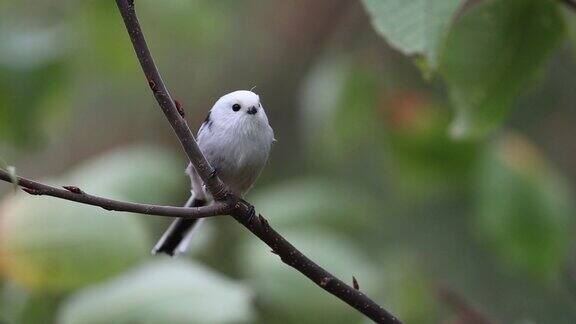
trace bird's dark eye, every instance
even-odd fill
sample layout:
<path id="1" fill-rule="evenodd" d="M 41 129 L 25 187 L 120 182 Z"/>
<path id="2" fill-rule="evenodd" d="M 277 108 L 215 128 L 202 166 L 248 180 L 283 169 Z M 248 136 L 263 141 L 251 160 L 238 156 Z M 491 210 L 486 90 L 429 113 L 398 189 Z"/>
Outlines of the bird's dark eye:
<path id="1" fill-rule="evenodd" d="M 240 110 L 241 108 L 242 107 L 238 104 L 234 104 L 232 107 L 233 111 L 237 111 L 236 112 Z"/>

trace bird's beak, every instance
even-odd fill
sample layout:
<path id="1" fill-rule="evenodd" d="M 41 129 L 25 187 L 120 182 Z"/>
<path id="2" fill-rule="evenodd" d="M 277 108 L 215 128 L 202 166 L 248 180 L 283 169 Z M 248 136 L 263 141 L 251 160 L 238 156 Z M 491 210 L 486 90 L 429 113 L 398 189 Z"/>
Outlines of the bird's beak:
<path id="1" fill-rule="evenodd" d="M 258 110 L 257 109 L 255 106 L 252 106 L 251 108 L 247 110 L 247 113 L 252 115 L 256 114 Z"/>

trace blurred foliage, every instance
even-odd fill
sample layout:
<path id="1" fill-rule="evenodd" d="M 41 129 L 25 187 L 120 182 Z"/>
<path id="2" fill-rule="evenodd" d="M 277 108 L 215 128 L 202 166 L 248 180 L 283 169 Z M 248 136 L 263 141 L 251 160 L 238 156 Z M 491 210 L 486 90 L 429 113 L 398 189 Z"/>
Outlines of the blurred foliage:
<path id="1" fill-rule="evenodd" d="M 575 323 L 574 280 L 567 265 L 574 263 L 574 194 L 576 150 L 573 133 L 576 74 L 576 12 L 556 0 L 455 0 L 401 1 L 395 0 L 266 2 L 262 1 L 138 0 L 138 12 L 152 51 L 172 94 L 184 104 L 191 128 L 196 130 L 211 103 L 226 91 L 256 86 L 278 139 L 266 170 L 248 198 L 276 229 L 311 258 L 350 284 L 356 276 L 361 290 L 409 323 L 451 323 L 456 312 L 438 294 L 438 287 L 447 287 L 501 323 Z M 267 247 L 226 217 L 207 219 L 192 244 L 190 253 L 176 261 L 148 255 L 170 219 L 114 213 L 45 197 L 30 197 L 6 184 L 0 190 L 0 324 L 43 323 L 365 323 L 369 321 L 282 263 Z M 90 193 L 128 201 L 180 205 L 188 198 L 188 180 L 183 171 L 186 160 L 147 87 L 114 4 L 106 1 L 0 1 L 0 154 L 3 166 L 14 165 L 17 173 L 59 185 L 75 185 Z"/>
<path id="2" fill-rule="evenodd" d="M 179 163 L 171 152 L 156 147 L 140 145 L 139 146 L 123 147 L 92 160 L 68 172 L 63 180 L 92 193 L 104 194 L 132 201 L 164 202 L 174 200 L 174 196 L 180 192 L 175 188 L 178 184 L 183 186 L 187 181 L 184 176 L 183 167 L 185 163 Z"/>
<path id="3" fill-rule="evenodd" d="M 327 321 L 331 323 L 349 323 L 361 320 L 362 316 L 342 306 L 340 301 L 335 298 L 322 298 L 326 293 L 309 280 L 302 280 L 302 275 L 287 267 L 259 241 L 250 239 L 241 251 L 243 273 L 248 279 L 251 285 L 256 291 L 259 297 L 258 303 L 271 312 L 262 320 L 267 323 L 313 323 L 323 321 Z M 282 234 L 304 253 L 313 256 L 315 261 L 329 269 L 336 276 L 351 283 L 353 275 L 357 277 L 364 292 L 370 295 L 376 294 L 382 286 L 383 277 L 380 272 L 354 244 L 347 239 L 311 226 L 302 226 L 295 230 L 286 230 Z"/>
<path id="4" fill-rule="evenodd" d="M 48 28 L 30 28 L 23 30 L 23 26 L 17 27 L 9 24 L 7 28 L 0 28 L 0 41 L 3 45 L 0 51 L 0 74 L 4 77 L 0 78 L 0 138 L 4 141 L 9 141 L 18 145 L 31 144 L 33 140 L 38 140 L 39 135 L 51 128 L 50 124 L 61 125 L 67 106 L 65 100 L 64 88 L 66 80 L 66 66 L 64 62 L 67 47 L 59 37 L 65 30 L 60 26 Z M 5 21 L 1 22 L 6 25 Z"/>
<path id="5" fill-rule="evenodd" d="M 34 290 L 59 292 L 77 288 L 91 282 L 104 278 L 133 264 L 147 254 L 150 242 L 144 226 L 139 219 L 127 215 L 111 216 L 107 211 L 61 200 L 35 199 L 20 193 L 6 199 L 2 204 L 0 214 L 0 264 L 3 271 L 14 280 Z M 178 165 L 162 150 L 143 147 L 134 147 L 111 153 L 105 157 L 78 168 L 55 182 L 73 183 L 90 192 L 104 194 L 126 200 L 152 200 L 169 201 L 169 188 L 179 181 Z M 168 172 L 159 173 L 155 171 L 166 167 Z M 110 237 L 108 233 L 113 231 L 119 234 Z M 106 266 L 98 266 L 104 259 Z M 163 192 L 167 196 L 158 195 L 158 191 Z M 117 231 L 123 231 L 121 235 Z"/>
<path id="6" fill-rule="evenodd" d="M 88 324 L 103 323 L 157 323 L 161 322 L 174 323 L 250 323 L 255 313 L 251 304 L 251 292 L 247 287 L 223 277 L 204 267 L 190 262 L 164 260 L 146 264 L 119 277 L 79 292 L 71 297 L 63 306 L 58 318 L 58 323 L 84 323 Z"/>
<path id="7" fill-rule="evenodd" d="M 57 311 L 59 300 L 58 296 L 46 294 L 31 293 L 22 287 L 12 283 L 8 283 L 4 288 L 0 297 L 0 322 L 5 323 L 42 323 L 49 319 L 54 317 Z"/>
<path id="8" fill-rule="evenodd" d="M 547 61 L 552 50 L 556 48 L 564 36 L 564 25 L 556 4 L 548 0 L 496 0 L 479 6 L 471 10 L 456 24 L 447 41 L 440 65 L 440 72 L 450 88 L 451 97 L 456 108 L 456 116 L 451 128 L 452 135 L 458 138 L 474 137 L 486 134 L 500 124 L 519 92 L 540 70 L 543 62 Z"/>
<path id="9" fill-rule="evenodd" d="M 311 151 L 321 156 L 330 158 L 336 163 L 341 161 L 358 152 L 360 148 L 373 144 L 372 140 L 382 135 L 378 127 L 377 111 L 373 108 L 379 99 L 381 89 L 378 76 L 372 71 L 368 70 L 361 65 L 355 65 L 346 60 L 334 57 L 326 59 L 313 68 L 312 73 L 307 78 L 302 97 L 302 111 L 303 129 L 307 143 Z M 316 95 L 319 93 L 326 94 L 321 96 Z"/>
<path id="10" fill-rule="evenodd" d="M 501 124 L 519 92 L 540 71 L 543 64 L 564 37 L 564 22 L 556 1 L 546 0 L 499 0 L 485 1 L 465 13 L 453 26 L 446 37 L 448 27 L 461 0 L 439 0 L 427 1 L 365 0 L 364 4 L 371 14 L 375 28 L 393 45 L 406 54 L 423 54 L 425 61 L 416 61 L 426 74 L 431 74 L 437 65 L 440 74 L 447 84 L 456 114 L 451 126 L 451 134 L 456 138 L 474 138 L 485 135 Z"/>
<path id="11" fill-rule="evenodd" d="M 462 180 L 463 184 L 470 180 L 481 145 L 474 141 L 453 141 L 446 131 L 449 124 L 447 109 L 427 95 L 419 92 L 412 92 L 402 91 L 391 95 L 380 105 L 385 125 L 389 130 L 389 142 L 397 168 L 404 184 L 414 190 L 425 188 L 426 184 L 436 186 L 442 184 L 458 182 L 449 177 L 455 177 Z"/>
<path id="12" fill-rule="evenodd" d="M 375 29 L 395 47 L 404 53 L 410 55 L 415 54 L 422 55 L 431 67 L 436 67 L 439 52 L 449 26 L 456 11 L 463 2 L 462 0 L 419 0 L 413 1 L 391 0 L 362 0 L 367 10 L 371 15 Z"/>
<path id="13" fill-rule="evenodd" d="M 125 216 L 115 217 L 102 210 L 64 201 L 53 201 L 46 199 L 32 199 L 21 194 L 5 201 L 1 207 L 0 242 L 0 263 L 2 272 L 8 277 L 32 290 L 55 292 L 69 291 L 123 270 L 145 255 L 149 241 L 143 227 L 136 218 Z M 109 236 L 108 231 L 116 231 L 117 235 Z"/>
<path id="14" fill-rule="evenodd" d="M 352 188 L 343 183 L 332 182 L 326 179 L 298 178 L 293 180 L 279 183 L 276 187 L 270 187 L 265 191 L 255 195 L 251 198 L 264 215 L 274 215 L 274 223 L 285 228 L 299 227 L 303 224 L 312 225 L 319 225 L 338 231 L 348 232 L 361 231 L 369 222 L 369 214 L 375 207 L 377 202 L 370 198 L 369 193 L 363 194 L 351 201 L 349 191 L 362 192 L 362 188 Z M 355 218 L 346 217 L 351 213 L 365 214 Z M 291 205 L 284 205 L 283 201 L 292 201 Z M 363 209 L 363 213 L 357 212 Z"/>
<path id="15" fill-rule="evenodd" d="M 563 273 L 569 239 L 575 233 L 570 229 L 574 224 L 570 217 L 574 212 L 571 196 L 562 178 L 553 172 L 538 150 L 523 138 L 513 135 L 508 135 L 498 141 L 487 150 L 479 175 L 478 214 L 478 226 L 483 238 L 487 240 L 500 255 L 504 262 L 544 279 L 553 279 Z"/>
<path id="16" fill-rule="evenodd" d="M 397 311 L 398 314 L 403 314 L 402 320 L 407 323 L 425 323 L 438 321 L 439 307 L 439 301 L 436 299 L 434 287 L 431 286 L 431 281 L 427 273 L 422 270 L 422 265 L 418 259 L 411 252 L 401 251 L 399 250 L 389 254 L 382 263 L 382 271 L 384 284 L 379 286 L 381 293 L 385 292 L 386 295 L 381 299 L 389 302 L 390 306 Z"/>

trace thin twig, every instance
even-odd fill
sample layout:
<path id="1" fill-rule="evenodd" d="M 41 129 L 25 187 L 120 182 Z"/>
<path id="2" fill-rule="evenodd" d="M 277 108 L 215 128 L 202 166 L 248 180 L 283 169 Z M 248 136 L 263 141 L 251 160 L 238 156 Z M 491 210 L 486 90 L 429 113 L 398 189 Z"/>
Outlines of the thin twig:
<path id="1" fill-rule="evenodd" d="M 256 217 L 250 217 L 253 213 L 253 207 L 233 197 L 230 201 L 235 201 L 232 216 L 268 245 L 281 258 L 283 262 L 295 268 L 325 290 L 334 295 L 371 319 L 378 323 L 401 323 L 397 318 L 362 293 L 337 278 L 309 259 L 271 228 L 267 221 L 260 215 Z M 161 78 L 150 53 L 135 12 L 133 0 L 115 0 L 122 16 L 141 66 L 155 97 L 174 130 L 191 162 L 196 169 L 212 195 L 217 201 L 230 198 L 219 178 L 211 176 L 212 169 L 201 152 L 186 122 L 180 115 L 168 91 Z"/>
<path id="2" fill-rule="evenodd" d="M 45 195 L 95 206 L 101 207 L 107 210 L 171 217 L 190 218 L 202 218 L 223 215 L 229 215 L 231 211 L 230 204 L 219 202 L 210 206 L 187 208 L 134 203 L 115 200 L 92 195 L 86 193 L 73 186 L 65 186 L 65 190 L 17 176 L 17 184 L 26 192 L 33 195 Z M 0 169 L 0 180 L 8 182 L 13 182 L 11 175 L 6 171 Z"/>
<path id="3" fill-rule="evenodd" d="M 497 322 L 492 319 L 481 311 L 453 289 L 446 285 L 439 285 L 437 288 L 437 292 L 439 299 L 455 311 L 458 319 L 457 323 L 478 324 L 496 324 Z"/>

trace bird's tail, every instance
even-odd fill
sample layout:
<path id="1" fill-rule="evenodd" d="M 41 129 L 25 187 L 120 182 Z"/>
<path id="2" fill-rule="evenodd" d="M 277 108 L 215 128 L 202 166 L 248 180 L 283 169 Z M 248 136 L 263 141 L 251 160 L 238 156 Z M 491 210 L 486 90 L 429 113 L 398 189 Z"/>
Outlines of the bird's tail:
<path id="1" fill-rule="evenodd" d="M 170 226 L 161 237 L 152 250 L 152 254 L 164 253 L 171 256 L 177 255 L 185 251 L 192 236 L 193 229 L 198 227 L 202 220 L 203 219 L 187 219 L 179 218 L 174 220 Z M 197 199 L 192 196 L 185 205 L 185 207 L 200 207 L 206 205 L 206 200 L 202 199 Z"/>

